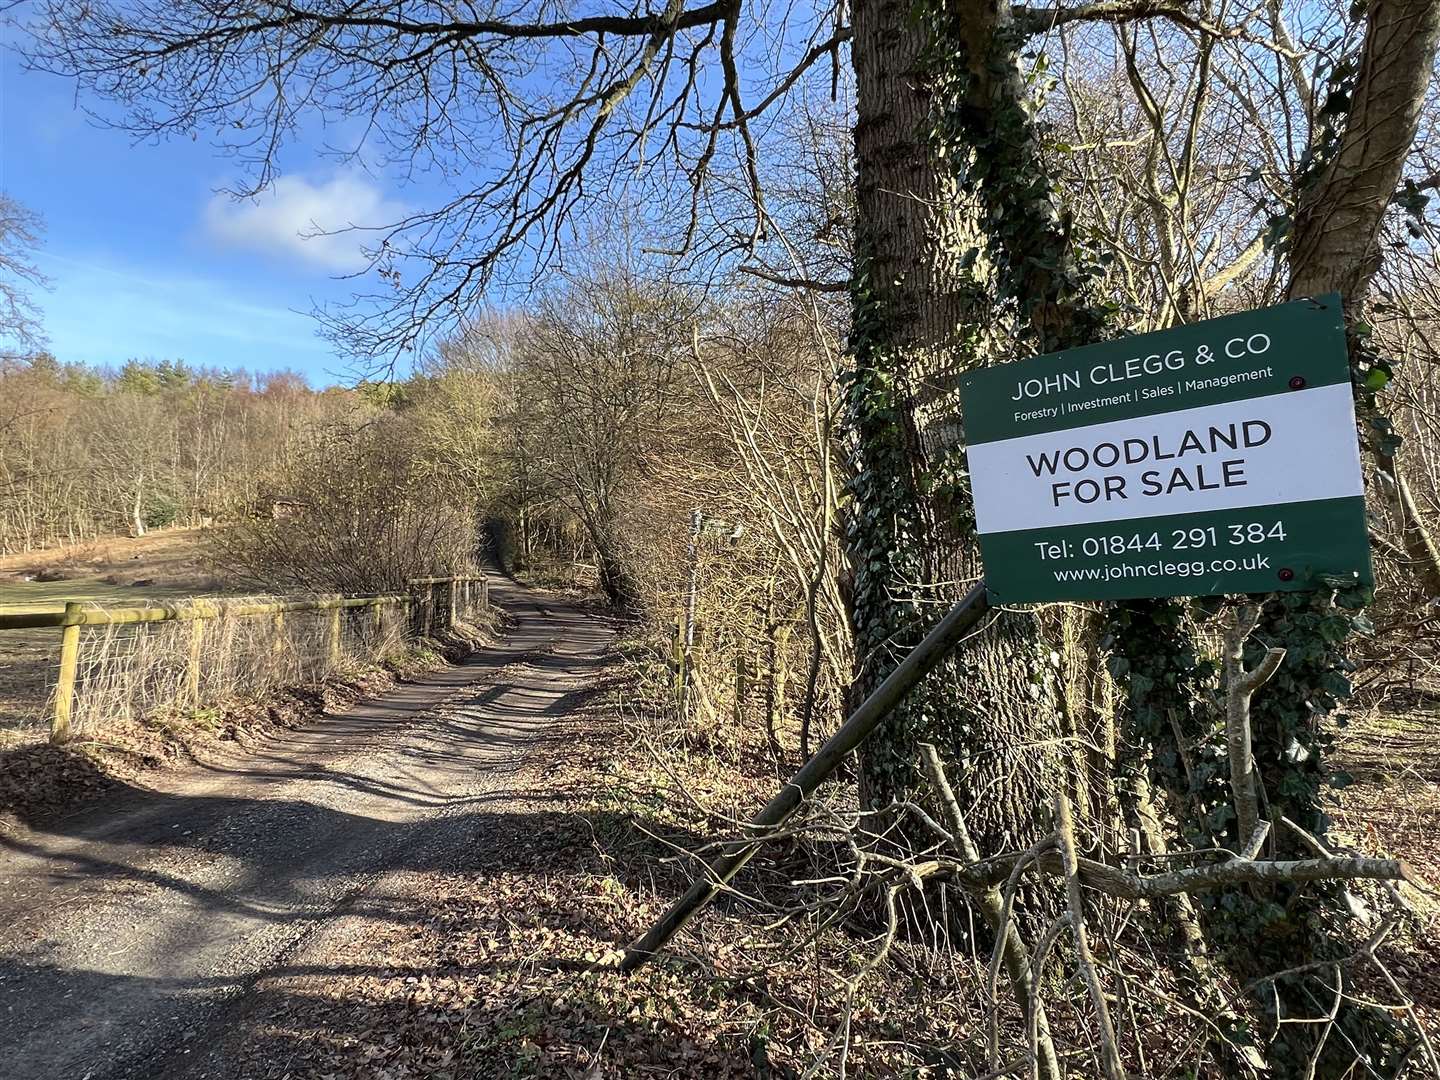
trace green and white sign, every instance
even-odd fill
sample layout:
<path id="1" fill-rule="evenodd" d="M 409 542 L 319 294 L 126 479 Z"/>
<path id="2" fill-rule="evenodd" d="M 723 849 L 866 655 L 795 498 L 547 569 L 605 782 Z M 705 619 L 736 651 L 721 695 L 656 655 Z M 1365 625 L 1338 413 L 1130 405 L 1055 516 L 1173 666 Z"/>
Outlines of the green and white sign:
<path id="1" fill-rule="evenodd" d="M 1310 589 L 1332 576 L 1372 582 L 1358 443 L 1340 299 L 1332 294 L 981 370 L 961 379 L 969 465 L 988 588 L 998 602 L 1110 599 Z"/>

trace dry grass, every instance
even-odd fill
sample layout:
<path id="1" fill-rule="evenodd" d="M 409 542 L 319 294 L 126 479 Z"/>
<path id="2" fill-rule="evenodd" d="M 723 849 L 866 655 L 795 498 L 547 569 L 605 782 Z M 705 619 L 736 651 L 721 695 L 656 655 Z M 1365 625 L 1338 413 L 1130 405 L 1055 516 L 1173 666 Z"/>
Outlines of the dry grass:
<path id="1" fill-rule="evenodd" d="M 1335 817 L 1337 828 L 1352 845 L 1367 850 L 1385 850 L 1404 858 L 1431 883 L 1440 883 L 1440 731 L 1440 704 L 1433 703 L 1405 711 L 1379 711 L 1357 719 L 1343 731 L 1337 749 L 1337 763 L 1354 777 L 1356 783 L 1346 789 Z"/>
<path id="2" fill-rule="evenodd" d="M 101 625 L 83 628 L 72 725 L 78 737 L 99 737 L 112 719 L 134 719 L 167 709 L 198 711 L 241 698 L 265 698 L 282 687 L 317 686 L 329 677 L 386 659 L 411 639 L 400 607 L 390 604 L 377 624 L 368 608 L 341 612 L 339 650 L 331 654 L 331 612 L 288 612 L 279 623 L 272 617 L 225 618 L 128 626 Z M 198 662 L 198 685 L 190 685 L 192 647 Z"/>
<path id="3" fill-rule="evenodd" d="M 115 537 L 64 547 L 0 556 L 0 611 L 59 611 L 68 600 L 121 605 L 215 593 L 221 584 L 203 557 L 207 530 L 188 529 L 154 532 L 142 538 Z M 8 732 L 40 723 L 44 713 L 49 685 L 53 684 L 55 658 L 59 645 L 59 630 L 51 628 L 0 632 L 0 741 Z"/>
<path id="4" fill-rule="evenodd" d="M 0 832 L 14 818 L 32 825 L 130 784 L 144 786 L 149 771 L 196 762 L 233 761 L 234 754 L 266 750 L 276 734 L 382 694 L 401 682 L 419 677 L 460 660 L 486 645 L 489 638 L 482 628 L 462 624 L 439 641 L 399 648 L 381 663 L 357 666 L 331 675 L 318 685 L 283 687 L 262 698 L 254 695 L 235 698 L 215 707 L 185 711 L 167 707 L 138 718 L 107 717 L 102 739 L 80 738 L 58 747 L 39 740 L 0 739 Z"/>
<path id="5" fill-rule="evenodd" d="M 1336 763 L 1354 777 L 1354 784 L 1344 789 L 1334 814 L 1336 839 L 1362 852 L 1401 858 L 1434 890 L 1440 887 L 1440 703 L 1428 702 L 1403 711 L 1376 711 L 1358 718 L 1340 734 Z M 1436 963 L 1433 944 L 1440 929 L 1440 892 L 1423 893 L 1407 888 L 1406 895 L 1419 911 L 1419 928 L 1387 950 L 1383 958 L 1416 1001 L 1417 1013 L 1435 1041 L 1440 1044 L 1440 969 Z"/>
<path id="6" fill-rule="evenodd" d="M 78 686 L 75 737 L 59 747 L 49 743 L 47 722 L 0 730 L 0 831 L 12 817 L 32 823 L 100 797 L 122 783 L 144 783 L 142 776 L 154 769 L 212 760 L 218 750 L 223 756 L 267 746 L 275 733 L 383 693 L 402 682 L 459 661 L 486 646 L 498 619 L 476 605 L 458 616 L 456 626 L 420 639 L 395 614 L 374 626 L 370 610 L 360 609 L 344 629 L 338 663 L 330 657 L 328 613 L 291 613 L 277 653 L 271 618 L 208 619 L 202 645 L 201 704 L 187 699 L 190 622 L 88 627 Z"/>
<path id="7" fill-rule="evenodd" d="M 220 591 L 222 583 L 205 553 L 212 530 L 176 529 L 149 533 L 141 538 L 111 537 L 68 546 L 0 556 L 0 606 L 53 605 L 67 600 L 126 601 L 142 593 L 148 596 L 192 595 Z"/>
<path id="8" fill-rule="evenodd" d="M 333 639 L 332 611 L 290 612 L 282 616 L 225 616 L 226 603 L 220 604 L 220 618 L 125 625 L 102 624 L 82 627 L 71 729 L 81 739 L 103 739 L 108 725 L 163 713 L 200 719 L 238 701 L 263 699 L 283 688 L 314 687 L 326 681 L 386 661 L 422 636 L 399 605 L 384 605 L 380 609 L 360 608 L 338 612 L 339 641 Z M 7 665 L 8 676 L 0 688 L 5 697 L 3 745 L 11 745 L 42 740 L 53 704 L 58 658 L 59 630 L 41 632 L 48 638 L 19 665 Z M 471 608 L 456 611 L 457 619 L 473 623 L 485 621 L 478 597 Z"/>

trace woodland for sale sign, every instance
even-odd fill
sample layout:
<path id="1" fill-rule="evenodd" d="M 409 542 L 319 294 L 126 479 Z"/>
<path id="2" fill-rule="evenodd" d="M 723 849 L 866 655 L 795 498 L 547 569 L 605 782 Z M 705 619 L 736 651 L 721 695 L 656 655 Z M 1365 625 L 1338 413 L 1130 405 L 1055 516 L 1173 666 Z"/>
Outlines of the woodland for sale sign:
<path id="1" fill-rule="evenodd" d="M 1309 589 L 1335 577 L 1372 581 L 1350 374 L 1339 296 L 1330 295 L 984 369 L 961 379 L 968 458 L 987 585 L 997 602 L 1110 599 Z"/>

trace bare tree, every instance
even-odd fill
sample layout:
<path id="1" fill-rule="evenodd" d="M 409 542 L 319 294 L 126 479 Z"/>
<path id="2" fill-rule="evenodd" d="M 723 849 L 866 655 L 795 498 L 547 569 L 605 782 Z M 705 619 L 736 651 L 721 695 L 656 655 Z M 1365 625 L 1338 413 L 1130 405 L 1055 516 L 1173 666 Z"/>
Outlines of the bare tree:
<path id="1" fill-rule="evenodd" d="M 92 103 L 105 98 L 119 106 L 103 116 L 145 135 L 215 133 L 252 167 L 242 191 L 258 191 L 276 175 L 276 151 L 298 124 L 319 117 L 361 121 L 365 141 L 343 149 L 358 159 L 371 145 L 456 183 L 458 193 L 442 204 L 365 232 L 372 267 L 390 288 L 347 313 L 332 312 L 331 329 L 346 347 L 371 357 L 409 349 L 477 307 L 488 285 L 517 271 L 528 281 L 559 256 L 588 194 L 631 177 L 658 204 L 675 208 L 674 248 L 722 253 L 749 250 L 766 232 L 756 126 L 849 38 L 837 5 L 795 10 L 796 22 L 762 18 L 734 0 L 694 4 L 671 0 L 658 10 L 623 4 L 594 15 L 564 16 L 543 0 L 527 0 L 503 13 L 465 4 L 322 0 L 300 4 L 266 1 L 241 9 L 223 0 L 103 0 L 95 4 L 43 3 L 32 22 L 31 64 L 76 77 Z M 714 179 L 722 185 L 739 176 L 749 211 L 701 232 Z"/>
<path id="2" fill-rule="evenodd" d="M 7 352 L 23 355 L 37 351 L 45 342 L 40 312 L 33 298 L 34 290 L 48 287 L 48 281 L 32 261 L 43 226 L 39 216 L 0 191 L 0 348 L 8 342 Z"/>
<path id="3" fill-rule="evenodd" d="M 213 534 L 213 544 L 221 566 L 238 578 L 266 589 L 284 588 L 320 592 L 402 592 L 410 578 L 466 573 L 473 566 L 476 518 L 463 480 L 439 481 L 426 466 L 423 448 L 402 416 L 359 409 L 340 422 L 309 432 L 294 460 L 270 477 L 267 497 L 248 516 Z"/>
<path id="4" fill-rule="evenodd" d="M 673 432 L 689 342 L 687 332 L 697 316 L 695 300 L 677 286 L 643 280 L 632 266 L 606 267 L 598 261 L 588 274 L 577 275 L 545 295 L 521 340 L 516 373 L 531 383 L 540 436 L 536 443 L 541 467 L 583 528 L 596 555 L 601 587 L 613 603 L 626 604 L 636 600 L 633 576 L 627 564 L 620 527 L 622 513 L 668 448 Z"/>

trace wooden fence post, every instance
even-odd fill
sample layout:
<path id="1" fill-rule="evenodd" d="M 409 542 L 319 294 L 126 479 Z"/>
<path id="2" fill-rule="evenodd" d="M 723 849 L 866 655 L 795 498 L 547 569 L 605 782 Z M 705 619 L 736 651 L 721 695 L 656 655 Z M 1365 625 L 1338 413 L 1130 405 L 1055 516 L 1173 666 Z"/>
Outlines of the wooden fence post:
<path id="1" fill-rule="evenodd" d="M 752 683 L 749 657 L 744 652 L 735 657 L 734 695 L 733 717 L 737 725 L 743 724 L 745 716 L 745 707 Z"/>
<path id="2" fill-rule="evenodd" d="M 54 715 L 52 721 L 50 742 L 57 745 L 67 742 L 71 735 L 71 725 L 81 628 L 83 617 L 83 605 L 78 602 L 67 602 L 65 606 Z"/>
<path id="3" fill-rule="evenodd" d="M 191 621 L 191 630 L 187 672 L 187 697 L 192 709 L 198 709 L 200 702 L 200 666 L 205 628 L 204 619 L 197 614 Z"/>
<path id="4" fill-rule="evenodd" d="M 284 650 L 284 611 L 277 611 L 273 616 L 272 629 L 273 633 L 272 650 L 272 656 L 278 661 Z"/>
<path id="5" fill-rule="evenodd" d="M 447 612 L 447 626 L 453 630 L 457 620 L 457 595 L 455 578 L 451 578 L 446 582 Z"/>
<path id="6" fill-rule="evenodd" d="M 342 620 L 343 612 L 341 607 L 338 605 L 330 611 L 329 666 L 332 671 L 340 667 L 342 653 Z"/>
<path id="7" fill-rule="evenodd" d="M 683 718 L 686 693 L 686 658 L 684 642 L 686 637 L 684 612 L 682 611 L 676 622 L 672 645 L 673 690 L 678 711 Z"/>
<path id="8" fill-rule="evenodd" d="M 787 689 L 789 680 L 789 641 L 794 625 L 787 620 L 775 623 L 769 642 L 771 660 L 769 710 L 773 722 L 777 727 L 786 710 Z"/>

